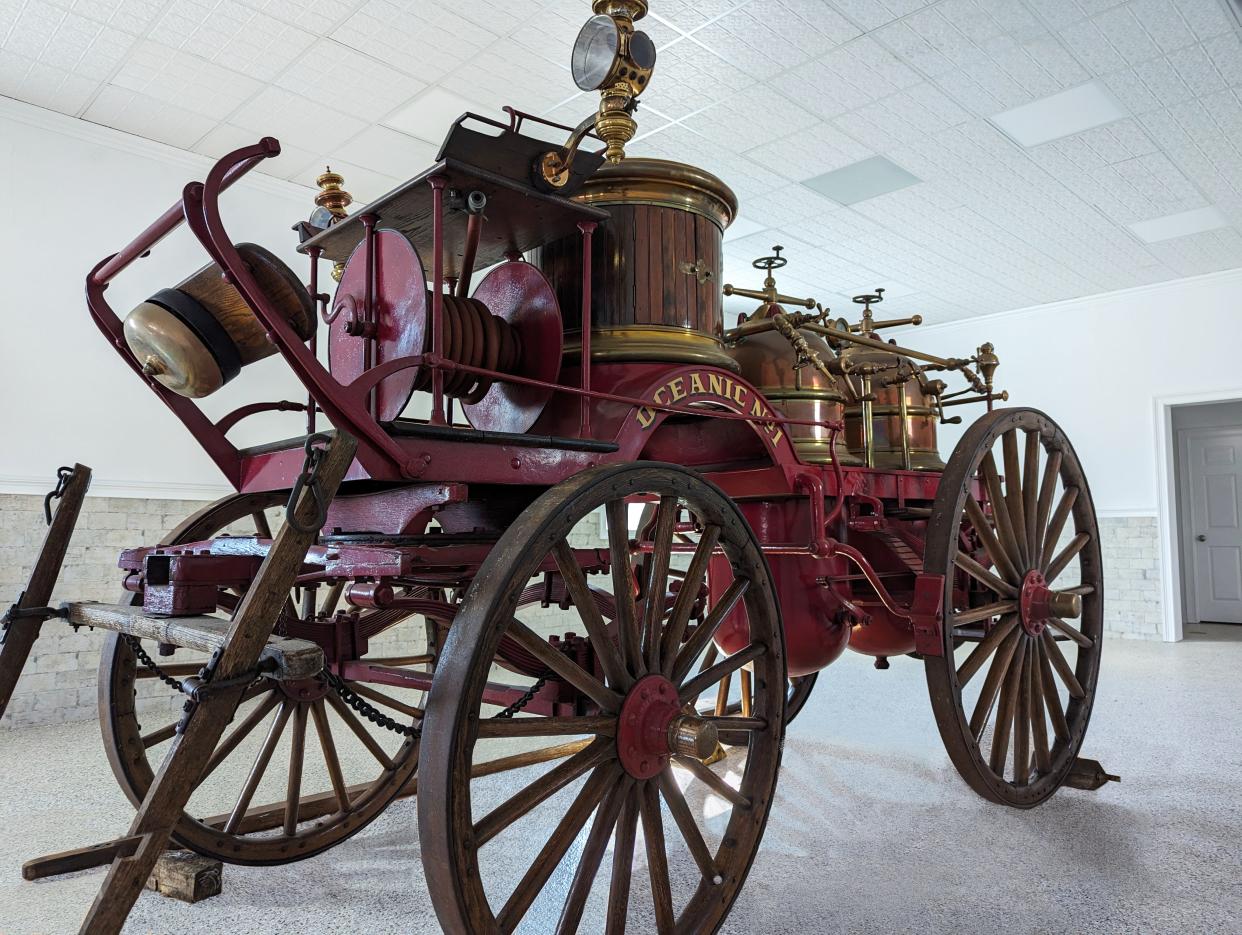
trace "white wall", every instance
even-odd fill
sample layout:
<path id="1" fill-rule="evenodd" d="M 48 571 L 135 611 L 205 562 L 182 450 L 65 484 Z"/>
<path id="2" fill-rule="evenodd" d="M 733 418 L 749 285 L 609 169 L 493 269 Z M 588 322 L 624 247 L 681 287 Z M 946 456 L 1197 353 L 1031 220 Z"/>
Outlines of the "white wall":
<path id="1" fill-rule="evenodd" d="M 1184 395 L 1242 395 L 1242 269 L 940 325 L 932 324 L 894 334 L 900 343 L 945 356 L 968 357 L 983 341 L 992 341 L 1001 360 L 995 382 L 1011 393 L 1008 405 L 1040 408 L 1063 427 L 1084 463 L 1098 512 L 1116 516 L 1155 515 L 1157 509 L 1156 398 Z M 940 447 L 947 458 L 958 433 L 945 426 Z M 894 301 L 888 313 L 905 315 L 919 312 Z M 959 412 L 967 425 L 981 409 L 964 406 Z"/>
<path id="2" fill-rule="evenodd" d="M 1242 427 L 1242 401 L 1177 406 L 1172 409 L 1172 426 L 1175 432 L 1190 429 L 1228 427 Z"/>
<path id="3" fill-rule="evenodd" d="M 0 97 L 0 172 L 5 188 L 5 216 L 0 226 L 0 477 L 0 493 L 46 490 L 57 465 L 78 460 L 95 468 L 94 492 L 125 496 L 213 497 L 229 489 L 220 474 L 177 420 L 109 347 L 89 317 L 83 293 L 87 272 L 106 255 L 120 249 L 176 200 L 187 181 L 205 179 L 210 160 Z M 311 190 L 253 173 L 223 196 L 225 222 L 234 240 L 258 241 L 282 256 L 302 278 L 309 276 L 307 260 L 295 253 L 296 236 L 289 228 L 313 208 Z M 108 290 L 108 299 L 120 316 L 159 288 L 171 287 L 208 260 L 184 226 L 123 274 Z M 277 357 L 252 366 L 206 403 L 208 413 L 217 418 L 240 403 L 260 399 L 304 399 L 304 392 Z M 248 431 L 246 422 L 229 436 L 245 444 L 299 433 L 300 414 L 258 416 Z"/>

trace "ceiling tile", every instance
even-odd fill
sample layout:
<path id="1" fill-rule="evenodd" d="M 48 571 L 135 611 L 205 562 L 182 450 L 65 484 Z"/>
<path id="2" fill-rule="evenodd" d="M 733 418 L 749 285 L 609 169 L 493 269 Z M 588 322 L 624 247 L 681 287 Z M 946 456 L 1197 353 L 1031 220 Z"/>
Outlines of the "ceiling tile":
<path id="1" fill-rule="evenodd" d="M 54 5 L 102 24 L 110 26 L 135 36 L 141 36 L 145 34 L 164 6 L 163 0 L 50 0 Z"/>
<path id="2" fill-rule="evenodd" d="M 354 200 L 351 211 L 355 211 L 399 186 L 407 178 L 387 175 L 343 160 L 332 160 L 330 164 L 333 171 L 341 174 L 345 181 L 343 187 L 353 196 Z M 322 160 L 316 160 L 289 178 L 292 181 L 314 188 L 316 178 L 326 170 Z M 314 204 L 308 197 L 308 215 Z"/>
<path id="3" fill-rule="evenodd" d="M 403 107 L 388 116 L 384 121 L 386 125 L 409 135 L 437 144 L 442 140 L 452 122 L 467 112 L 482 113 L 491 109 L 483 104 L 438 87 L 432 87 L 418 95 Z"/>
<path id="4" fill-rule="evenodd" d="M 263 135 L 271 135 L 290 145 L 327 159 L 337 147 L 366 127 L 363 122 L 349 115 L 329 110 L 293 93 L 277 87 L 267 87 L 232 114 L 230 122 L 245 130 Z"/>
<path id="5" fill-rule="evenodd" d="M 330 155 L 332 159 L 354 164 L 370 170 L 403 180 L 415 176 L 431 165 L 434 161 L 438 146 L 382 126 L 374 126 L 365 130 L 347 143 L 334 149 Z"/>
<path id="6" fill-rule="evenodd" d="M 110 85 L 101 91 L 83 115 L 89 121 L 111 127 L 181 148 L 188 149 L 213 127 L 213 121 L 209 118 L 173 104 L 158 100 L 128 89 Z"/>
<path id="7" fill-rule="evenodd" d="M 247 6 L 289 24 L 311 32 L 322 34 L 341 22 L 360 6 L 363 0 L 240 0 Z"/>
<path id="8" fill-rule="evenodd" d="M 210 60 L 263 81 L 270 81 L 305 51 L 315 39 L 312 34 L 255 10 L 235 0 L 173 0 L 150 32 L 149 38 L 163 44 Z"/>
<path id="9" fill-rule="evenodd" d="M 319 39 L 275 80 L 277 85 L 311 100 L 369 122 L 379 120 L 405 103 L 426 87 L 425 83 L 366 55 L 328 39 Z"/>
<path id="10" fill-rule="evenodd" d="M 141 42 L 111 81 L 112 85 L 221 121 L 262 88 L 260 82 L 205 60 L 181 53 L 155 42 Z"/>
<path id="11" fill-rule="evenodd" d="M 66 70 L 47 65 L 22 55 L 0 49 L 0 94 L 70 115 L 78 115 L 100 87 L 100 82 L 82 77 Z"/>
<path id="12" fill-rule="evenodd" d="M 415 6 L 383 0 L 367 0 L 360 8 L 331 33 L 331 38 L 428 82 L 434 81 L 476 55 L 497 38 L 495 34 L 460 16 L 449 7 L 426 3 Z"/>
<path id="13" fill-rule="evenodd" d="M 17 55 L 55 70 L 77 74 L 80 78 L 98 81 L 105 80 L 121 62 L 135 42 L 134 36 L 115 28 L 101 24 L 84 16 L 48 5 L 28 4 L 15 19 L 12 28 L 0 44 L 0 50 Z"/>
<path id="14" fill-rule="evenodd" d="M 191 151 L 216 159 L 236 150 L 256 144 L 261 139 L 261 135 L 223 122 L 213 128 L 194 144 Z M 274 158 L 264 160 L 256 166 L 255 171 L 281 178 L 288 178 L 311 162 L 322 158 L 308 151 L 296 148 L 282 141 L 280 154 Z"/>

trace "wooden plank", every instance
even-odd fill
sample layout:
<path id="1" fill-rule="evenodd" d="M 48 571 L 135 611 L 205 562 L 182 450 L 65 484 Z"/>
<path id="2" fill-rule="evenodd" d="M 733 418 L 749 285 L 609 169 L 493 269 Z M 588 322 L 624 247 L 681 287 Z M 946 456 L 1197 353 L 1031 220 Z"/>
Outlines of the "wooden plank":
<path id="1" fill-rule="evenodd" d="M 31 881 L 89 869 L 111 863 L 119 856 L 127 856 L 133 853 L 141 841 L 140 837 L 127 837 L 52 854 L 30 860 L 22 865 L 22 875 L 25 880 Z"/>
<path id="2" fill-rule="evenodd" d="M 90 482 L 91 468 L 76 463 L 42 545 L 24 592 L 18 599 L 17 605 L 20 609 L 47 606 L 64 561 L 68 546 Z M 23 618 L 11 622 L 0 650 L 0 718 L 4 714 L 33 645 L 40 633 L 43 621 L 37 618 Z"/>
<path id="3" fill-rule="evenodd" d="M 60 605 L 67 613 L 69 623 L 95 627 L 211 654 L 224 646 L 231 625 L 229 620 L 210 616 L 178 617 L 157 617 L 144 614 L 136 607 L 88 602 L 68 602 Z M 322 649 L 312 641 L 272 636 L 261 652 L 260 664 L 273 667 L 272 677 L 293 680 L 312 677 L 322 670 L 324 663 Z"/>
<path id="4" fill-rule="evenodd" d="M 84 935 L 118 935 L 180 817 L 208 759 L 222 737 L 246 686 L 241 685 L 209 694 L 171 745 L 130 828 L 129 836 L 142 839 L 133 855 L 115 860 L 79 931 Z M 235 613 L 216 668 L 216 678 L 223 682 L 234 680 L 253 670 L 275 626 L 315 532 L 302 532 L 292 523 L 286 523 L 278 534 L 253 583 Z M 330 502 L 354 457 L 356 441 L 340 431 L 330 442 L 318 470 L 321 492 Z M 311 486 L 307 485 L 294 508 L 307 528 L 312 526 L 317 507 Z"/>

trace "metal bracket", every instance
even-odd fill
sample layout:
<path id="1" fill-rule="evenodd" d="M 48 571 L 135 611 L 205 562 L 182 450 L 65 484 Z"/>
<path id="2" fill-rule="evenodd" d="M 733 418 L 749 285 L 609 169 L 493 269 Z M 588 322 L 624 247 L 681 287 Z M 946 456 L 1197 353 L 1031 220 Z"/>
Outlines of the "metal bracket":
<path id="1" fill-rule="evenodd" d="M 943 599 L 945 579 L 943 575 L 922 573 L 916 577 L 914 595 L 910 607 L 910 618 L 913 629 L 916 651 L 925 656 L 940 657 L 944 655 L 943 636 Z"/>

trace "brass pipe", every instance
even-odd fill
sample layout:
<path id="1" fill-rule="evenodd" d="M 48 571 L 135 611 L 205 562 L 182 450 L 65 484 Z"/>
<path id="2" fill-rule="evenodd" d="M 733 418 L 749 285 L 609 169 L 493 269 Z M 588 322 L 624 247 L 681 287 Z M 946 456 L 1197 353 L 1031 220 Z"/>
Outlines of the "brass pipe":
<path id="1" fill-rule="evenodd" d="M 966 398 L 957 398 L 944 401 L 941 403 L 942 408 L 998 400 L 1003 402 L 1008 400 L 1009 396 L 1008 391 L 1003 391 L 999 393 L 994 393 Z"/>
<path id="2" fill-rule="evenodd" d="M 723 288 L 724 295 L 729 296 L 735 295 L 750 298 L 771 304 L 772 302 L 800 306 L 810 309 L 815 307 L 815 300 L 811 298 L 800 298 L 772 292 L 746 289 L 735 287 L 730 284 L 725 284 Z"/>
<path id="3" fill-rule="evenodd" d="M 905 390 L 905 383 L 898 384 L 899 402 L 899 412 L 901 428 L 902 462 L 904 470 L 912 470 L 908 417 L 908 402 Z"/>
<path id="4" fill-rule="evenodd" d="M 867 467 L 874 468 L 875 464 L 873 413 L 871 376 L 864 376 L 862 380 L 862 420 L 864 451 L 864 461 Z"/>

